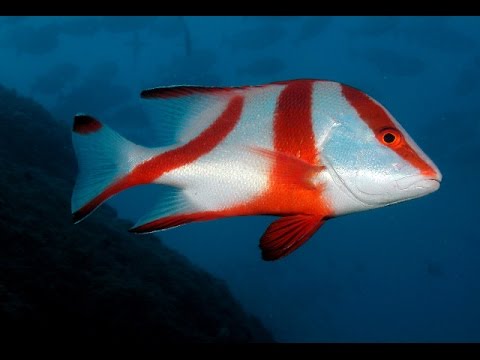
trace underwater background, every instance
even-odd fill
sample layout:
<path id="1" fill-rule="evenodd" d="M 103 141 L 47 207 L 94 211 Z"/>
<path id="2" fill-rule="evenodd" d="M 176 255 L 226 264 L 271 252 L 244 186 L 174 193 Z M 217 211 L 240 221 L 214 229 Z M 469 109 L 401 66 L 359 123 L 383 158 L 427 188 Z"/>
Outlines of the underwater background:
<path id="1" fill-rule="evenodd" d="M 480 232 L 478 227 L 480 131 L 480 17 L 340 17 L 180 16 L 158 17 L 39 17 L 0 16 L 0 213 L 0 325 L 19 331 L 77 331 L 92 338 L 119 333 L 142 340 L 144 334 L 153 341 L 238 342 L 480 342 Z M 150 236 L 132 236 L 126 230 L 155 203 L 165 190 L 158 186 L 145 186 L 127 190 L 109 201 L 79 225 L 71 225 L 70 200 L 76 169 L 69 130 L 75 113 L 90 113 L 136 143 L 160 146 L 169 140 L 152 129 L 161 119 L 149 117 L 149 101 L 140 99 L 140 91 L 149 87 L 184 84 L 222 86 L 249 85 L 298 78 L 314 78 L 338 81 L 360 88 L 385 106 L 440 169 L 444 177 L 440 189 L 429 196 L 388 207 L 330 220 L 308 242 L 286 258 L 273 262 L 261 261 L 258 242 L 273 216 L 243 217 L 190 224 Z"/>

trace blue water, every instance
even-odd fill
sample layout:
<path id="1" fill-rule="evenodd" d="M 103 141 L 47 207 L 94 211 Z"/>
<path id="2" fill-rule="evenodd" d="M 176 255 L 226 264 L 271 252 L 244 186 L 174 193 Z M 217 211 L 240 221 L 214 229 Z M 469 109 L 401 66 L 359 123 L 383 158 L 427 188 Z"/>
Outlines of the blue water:
<path id="1" fill-rule="evenodd" d="M 444 177 L 440 190 L 426 197 L 385 208 L 331 220 L 315 234 L 311 240 L 288 257 L 276 262 L 261 261 L 258 240 L 274 217 L 235 218 L 188 225 L 161 233 L 164 243 L 188 257 L 191 261 L 225 281 L 246 310 L 259 316 L 278 341 L 292 342 L 435 341 L 480 341 L 480 234 L 478 225 L 480 130 L 480 48 L 480 17 L 343 17 L 321 18 L 287 17 L 244 17 L 170 17 L 140 18 L 40 17 L 0 18 L 0 82 L 34 98 L 62 122 L 70 124 L 75 113 L 87 112 L 108 123 L 130 139 L 147 144 L 166 141 L 152 135 L 150 120 L 146 114 L 148 101 L 139 99 L 141 89 L 162 85 L 186 84 L 207 85 L 243 85 L 305 77 L 340 81 L 364 90 L 385 105 L 441 170 Z M 159 190 L 153 186 L 130 190 L 109 201 L 122 217 L 136 220 L 148 210 Z"/>

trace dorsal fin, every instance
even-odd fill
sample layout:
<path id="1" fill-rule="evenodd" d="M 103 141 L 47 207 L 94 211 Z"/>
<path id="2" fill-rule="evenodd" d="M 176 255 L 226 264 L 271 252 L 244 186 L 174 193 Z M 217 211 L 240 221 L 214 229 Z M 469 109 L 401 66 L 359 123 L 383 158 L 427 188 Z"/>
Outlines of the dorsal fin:
<path id="1" fill-rule="evenodd" d="M 198 135 L 215 121 L 225 108 L 232 97 L 240 95 L 245 97 L 249 91 L 264 88 L 270 86 L 285 86 L 282 84 L 272 84 L 264 85 L 221 87 L 186 85 L 157 87 L 144 90 L 140 93 L 142 98 L 156 100 L 145 104 L 144 109 L 149 115 L 150 121 L 153 128 L 155 138 L 159 139 L 159 146 L 171 145 L 174 143 L 186 143 Z"/>
<path id="2" fill-rule="evenodd" d="M 158 101 L 150 102 L 144 106 L 144 110 L 148 113 L 154 133 L 154 137 L 164 142 L 158 145 L 185 144 L 197 136 L 206 129 L 220 116 L 227 106 L 230 99 L 243 90 L 224 88 L 220 88 L 193 86 L 170 86 L 168 87 L 159 87 L 142 91 L 141 97 L 147 99 L 154 99 Z"/>
<path id="3" fill-rule="evenodd" d="M 145 99 L 164 99 L 177 98 L 186 96 L 197 95 L 216 95 L 225 94 L 237 90 L 243 90 L 249 88 L 249 86 L 223 87 L 206 86 L 186 85 L 175 85 L 173 86 L 164 86 L 147 89 L 141 92 L 141 97 Z"/>

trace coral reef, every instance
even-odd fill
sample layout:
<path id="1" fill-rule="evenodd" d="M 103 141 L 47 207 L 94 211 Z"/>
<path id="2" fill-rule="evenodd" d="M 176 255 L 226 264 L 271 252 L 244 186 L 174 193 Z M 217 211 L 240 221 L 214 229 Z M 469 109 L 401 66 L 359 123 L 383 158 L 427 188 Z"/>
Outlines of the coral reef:
<path id="1" fill-rule="evenodd" d="M 247 314 L 234 299 L 224 283 L 192 265 L 188 260 L 162 244 L 160 239 L 154 236 L 135 236 L 125 231 L 132 225 L 117 218 L 114 210 L 105 204 L 91 217 L 78 225 L 71 224 L 70 199 L 76 169 L 68 126 L 53 119 L 46 110 L 32 100 L 19 96 L 13 91 L 0 87 L 0 210 L 0 331 L 11 339 L 48 339 L 52 341 L 71 341 L 152 345 L 165 342 L 271 342 L 273 338 L 257 319 Z"/>

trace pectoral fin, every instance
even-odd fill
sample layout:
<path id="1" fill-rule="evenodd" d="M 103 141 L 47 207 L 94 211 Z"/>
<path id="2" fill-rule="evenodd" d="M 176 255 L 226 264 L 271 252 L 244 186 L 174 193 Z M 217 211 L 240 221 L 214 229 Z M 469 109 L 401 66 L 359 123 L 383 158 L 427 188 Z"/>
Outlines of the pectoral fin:
<path id="1" fill-rule="evenodd" d="M 271 261 L 276 260 L 289 254 L 306 242 L 323 224 L 327 220 L 323 217 L 314 215 L 298 214 L 283 217 L 270 224 L 260 240 L 260 247 L 262 251 L 262 258 L 267 261 Z"/>
<path id="2" fill-rule="evenodd" d="M 273 168 L 277 172 L 273 175 L 276 181 L 282 184 L 294 184 L 298 186 L 310 189 L 316 188 L 314 181 L 315 176 L 326 168 L 321 164 L 311 164 L 300 158 L 276 151 L 257 147 L 253 147 L 249 150 L 255 154 L 260 156 L 274 164 Z"/>

